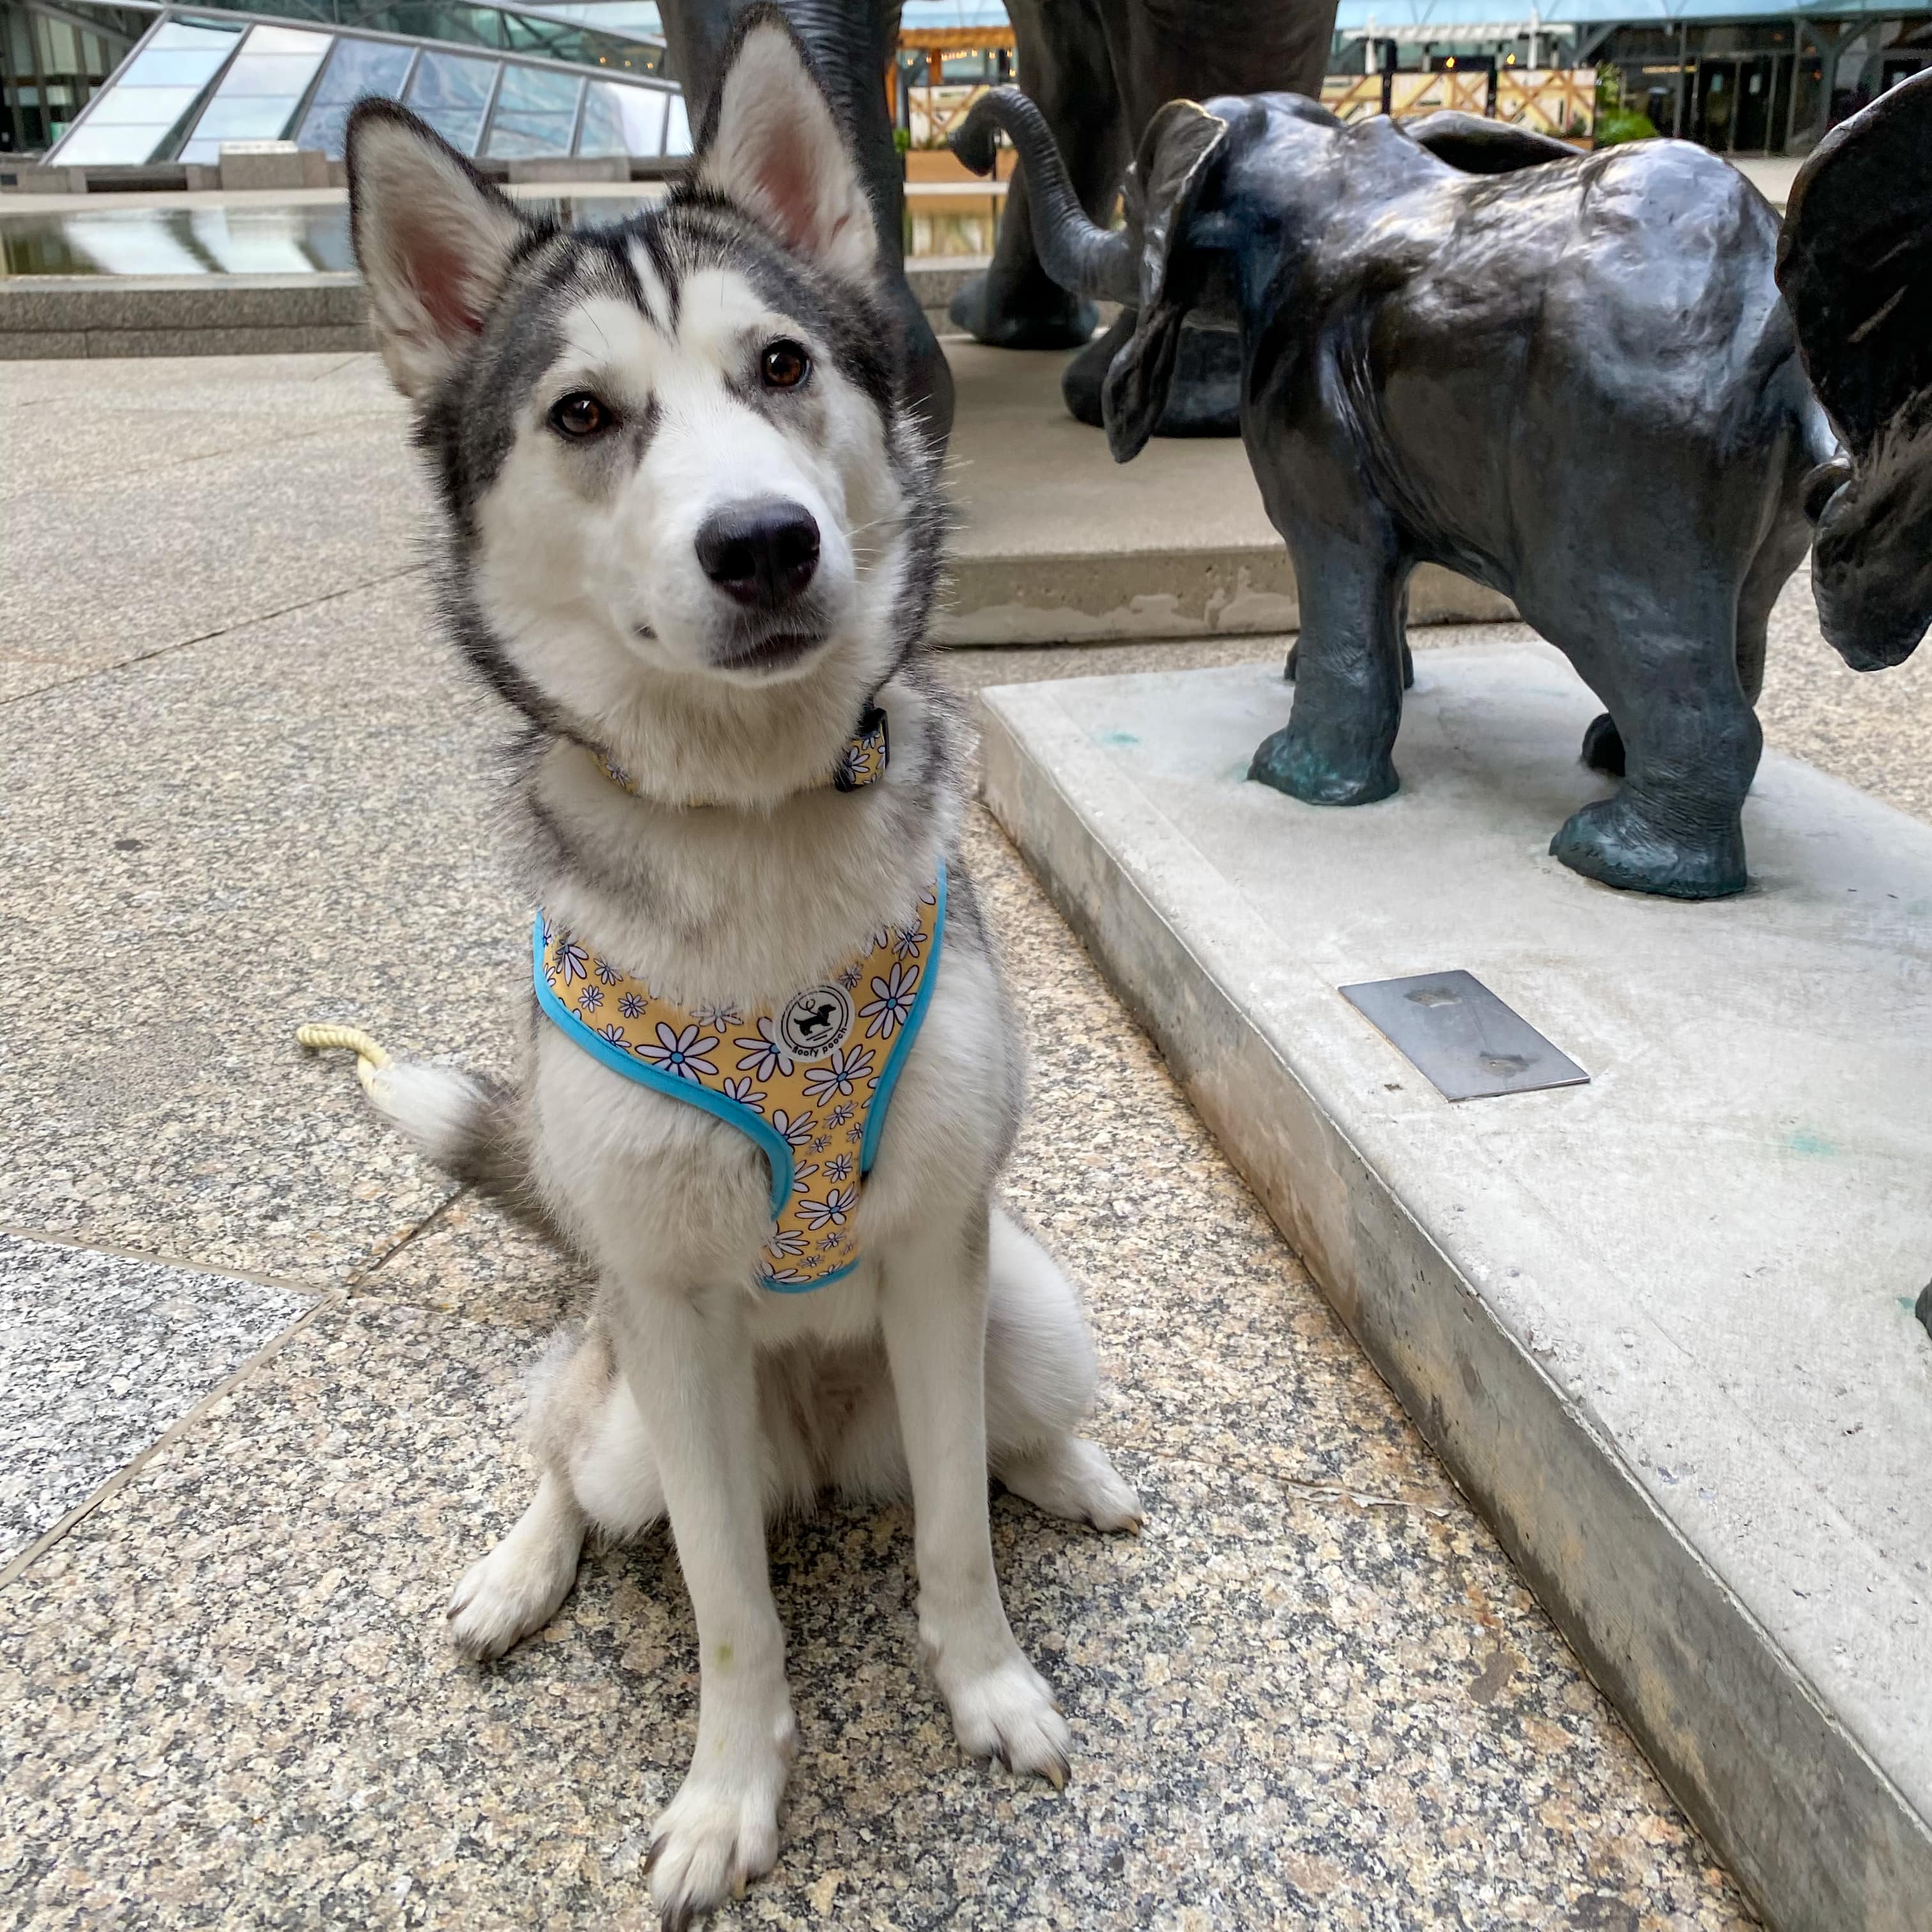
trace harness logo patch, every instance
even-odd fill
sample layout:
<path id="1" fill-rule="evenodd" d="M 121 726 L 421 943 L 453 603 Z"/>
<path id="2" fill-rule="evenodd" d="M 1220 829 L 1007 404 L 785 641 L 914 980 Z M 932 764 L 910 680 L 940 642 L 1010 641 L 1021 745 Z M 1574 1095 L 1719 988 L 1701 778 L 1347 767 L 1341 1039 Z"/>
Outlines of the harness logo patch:
<path id="1" fill-rule="evenodd" d="M 825 984 L 803 990 L 794 995 L 778 1016 L 778 1030 L 786 1046 L 797 1058 L 810 1060 L 824 1057 L 844 1042 L 852 1024 L 853 1010 L 850 996 L 836 984 Z"/>

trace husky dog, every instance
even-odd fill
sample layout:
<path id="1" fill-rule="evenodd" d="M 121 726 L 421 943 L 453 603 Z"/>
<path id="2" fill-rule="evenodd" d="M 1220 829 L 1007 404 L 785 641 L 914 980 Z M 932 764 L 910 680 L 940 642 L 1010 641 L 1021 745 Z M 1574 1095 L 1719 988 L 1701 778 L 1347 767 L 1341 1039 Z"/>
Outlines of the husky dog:
<path id="1" fill-rule="evenodd" d="M 541 1222 L 595 1266 L 598 1287 L 586 1329 L 560 1340 L 532 1388 L 532 1437 L 543 1473 L 526 1513 L 454 1588 L 449 1618 L 462 1653 L 493 1658 L 550 1620 L 570 1591 L 587 1533 L 630 1537 L 667 1514 L 695 1610 L 702 1674 L 693 1766 L 655 1828 L 651 1884 L 666 1922 L 679 1925 L 771 1867 L 794 1730 L 764 1544 L 764 1520 L 820 1492 L 913 1499 L 922 1646 L 965 1750 L 1062 1783 L 1069 1729 L 1008 1627 L 990 1552 L 987 1472 L 1046 1511 L 1112 1530 L 1138 1527 L 1138 1500 L 1099 1448 L 1075 1434 L 1096 1384 L 1094 1354 L 1072 1288 L 1042 1250 L 991 1203 L 1021 1110 L 1016 1024 L 957 848 L 964 802 L 962 712 L 927 659 L 942 524 L 934 461 L 912 416 L 861 178 L 802 47 L 775 8 L 744 19 L 688 178 L 659 206 L 615 226 L 575 232 L 525 216 L 410 114 L 372 100 L 352 117 L 348 143 L 353 233 L 386 365 L 415 409 L 446 509 L 440 592 L 460 646 L 527 724 L 514 754 L 511 817 L 542 919 L 537 992 L 554 960 L 587 1012 L 600 976 L 633 989 L 596 1017 L 661 997 L 698 1018 L 650 1046 L 651 1084 L 573 1012 L 535 1010 L 525 1078 L 514 1093 L 428 1064 L 389 1067 L 378 1101 L 434 1161 Z M 781 1014 L 801 1065 L 848 1011 L 838 970 L 890 935 L 930 928 L 925 1011 L 880 1117 L 874 1167 L 848 1216 L 855 1259 L 810 1293 L 782 1292 L 770 1260 L 777 1160 L 755 1136 L 784 1045 L 761 1062 L 746 1016 Z M 887 749 L 884 771 L 857 789 L 832 776 L 862 724 Z M 902 1018 L 890 976 L 866 1030 Z M 700 1106 L 674 1096 L 694 1072 L 720 1076 Z"/>

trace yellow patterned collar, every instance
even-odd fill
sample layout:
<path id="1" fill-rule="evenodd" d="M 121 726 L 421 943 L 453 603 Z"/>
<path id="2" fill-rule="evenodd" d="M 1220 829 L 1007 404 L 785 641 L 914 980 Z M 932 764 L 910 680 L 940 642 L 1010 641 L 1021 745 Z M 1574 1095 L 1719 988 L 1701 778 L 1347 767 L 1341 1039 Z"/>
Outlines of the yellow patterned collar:
<path id="1" fill-rule="evenodd" d="M 538 916 L 533 939 L 534 991 L 543 1012 L 578 1045 L 622 1076 L 722 1118 L 750 1137 L 767 1155 L 773 1223 L 759 1270 L 762 1286 L 779 1292 L 802 1293 L 848 1274 L 860 1258 L 852 1224 L 884 1124 L 893 1086 L 925 1015 L 943 950 L 946 880 L 944 865 L 909 922 L 880 928 L 866 951 L 824 981 L 802 988 L 778 1006 L 755 1012 L 715 1003 L 686 1007 L 665 998 Z"/>
<path id="2" fill-rule="evenodd" d="M 890 762 L 889 734 L 886 712 L 875 704 L 868 704 L 836 762 L 830 782 L 840 792 L 854 792 L 873 784 L 884 775 Z M 630 772 L 600 751 L 592 750 L 592 757 L 606 776 L 622 789 L 634 794 L 640 789 Z"/>

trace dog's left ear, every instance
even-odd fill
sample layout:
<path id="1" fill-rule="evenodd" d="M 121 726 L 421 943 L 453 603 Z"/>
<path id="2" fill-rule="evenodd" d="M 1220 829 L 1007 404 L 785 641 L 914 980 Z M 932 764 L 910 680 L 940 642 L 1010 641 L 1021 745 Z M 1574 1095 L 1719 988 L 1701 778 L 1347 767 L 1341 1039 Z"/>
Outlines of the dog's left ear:
<path id="1" fill-rule="evenodd" d="M 1140 298 L 1135 333 L 1112 361 L 1102 387 L 1102 413 L 1112 452 L 1118 462 L 1130 460 L 1153 434 L 1167 401 L 1183 322 L 1198 292 L 1196 280 L 1181 271 L 1185 237 L 1229 134 L 1228 123 L 1190 100 L 1174 100 L 1165 105 L 1150 122 L 1126 187 L 1129 230 L 1138 244 Z"/>
<path id="2" fill-rule="evenodd" d="M 377 345 L 393 380 L 405 395 L 418 400 L 431 388 L 480 332 L 498 296 L 516 249 L 531 226 L 512 203 L 414 115 L 391 101 L 370 98 L 357 105 L 347 124 L 346 148 L 353 247 L 368 294 Z"/>
<path id="3" fill-rule="evenodd" d="M 875 268 L 878 247 L 872 211 L 855 159 L 797 34 L 777 6 L 760 4 L 742 16 L 699 146 L 694 172 L 696 184 L 746 206 L 794 250 L 845 277 L 865 278 Z"/>

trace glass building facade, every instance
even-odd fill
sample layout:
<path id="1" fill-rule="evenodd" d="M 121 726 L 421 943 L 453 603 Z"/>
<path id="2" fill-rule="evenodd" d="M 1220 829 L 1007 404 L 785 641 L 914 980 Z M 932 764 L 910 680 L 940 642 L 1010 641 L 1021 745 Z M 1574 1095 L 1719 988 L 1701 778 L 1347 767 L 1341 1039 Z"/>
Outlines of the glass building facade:
<path id="1" fill-rule="evenodd" d="M 356 0 L 254 0 L 249 11 L 160 5 L 126 14 L 143 27 L 128 56 L 104 78 L 90 83 L 68 118 L 45 116 L 13 145 L 25 147 L 39 131 L 53 166 L 97 166 L 218 163 L 224 142 L 288 140 L 339 160 L 347 116 L 356 100 L 370 94 L 402 100 L 464 154 L 483 159 L 676 156 L 689 152 L 690 134 L 681 92 L 663 76 L 663 46 L 537 9 L 428 0 L 362 5 Z"/>

